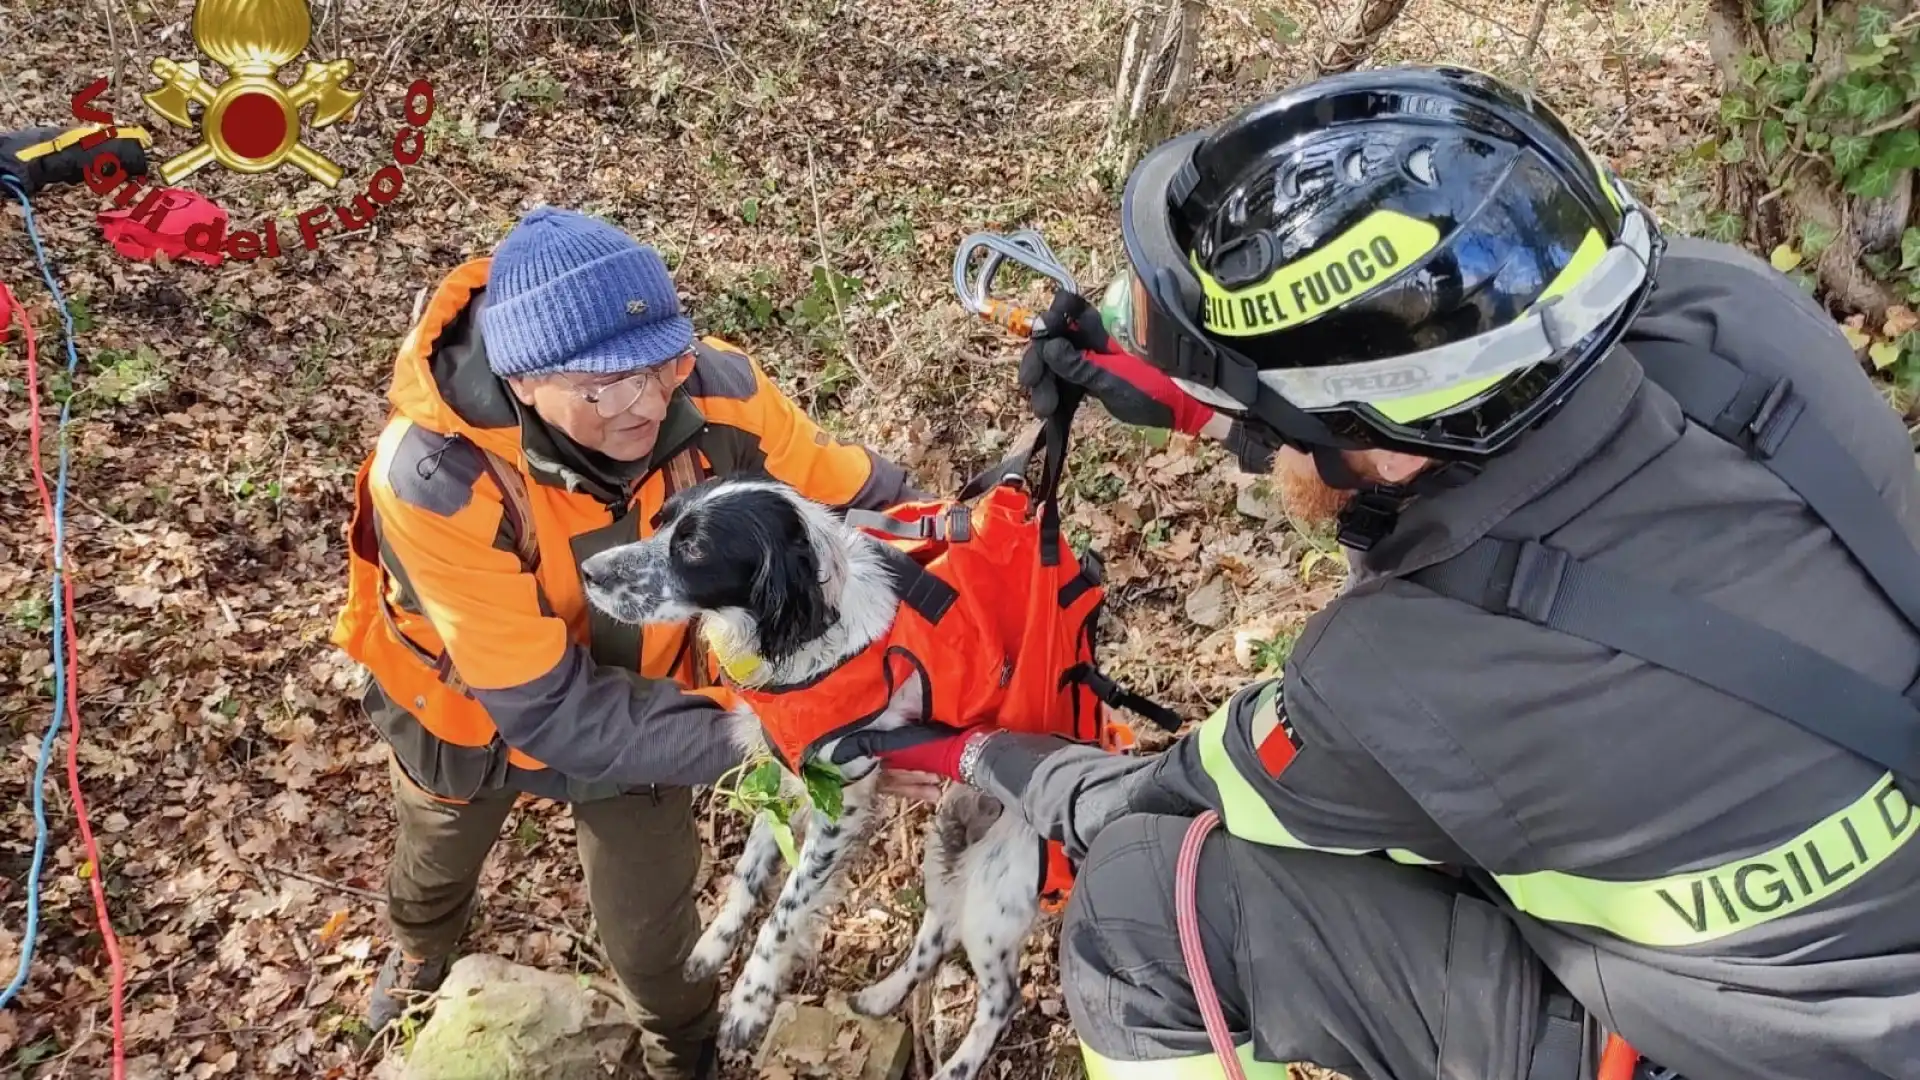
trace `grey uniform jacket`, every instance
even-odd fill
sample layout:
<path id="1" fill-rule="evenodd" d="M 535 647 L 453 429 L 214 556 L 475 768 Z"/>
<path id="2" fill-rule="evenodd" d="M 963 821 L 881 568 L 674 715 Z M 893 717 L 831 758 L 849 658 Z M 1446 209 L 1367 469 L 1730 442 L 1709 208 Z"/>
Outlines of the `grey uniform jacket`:
<path id="1" fill-rule="evenodd" d="M 1546 540 L 1595 565 L 1716 604 L 1808 645 L 1890 687 L 1909 687 L 1920 673 L 1920 638 L 1785 483 L 1730 444 L 1686 422 L 1674 401 L 1644 375 L 1632 352 L 1636 336 L 1698 343 L 1749 371 L 1789 375 L 1814 417 L 1855 457 L 1912 537 L 1920 541 L 1920 486 L 1906 429 L 1864 375 L 1830 318 L 1800 290 L 1743 251 L 1702 241 L 1674 240 L 1643 318 L 1556 416 L 1465 486 L 1413 503 L 1384 542 L 1353 558 L 1350 589 L 1310 621 L 1279 681 L 1246 689 L 1199 731 L 1145 762 L 1078 747 L 1046 755 L 1010 736 L 989 741 L 977 770 L 981 782 L 1079 855 L 1104 823 L 1125 812 L 1185 813 L 1218 807 L 1232 832 L 1268 843 L 1442 863 L 1462 869 L 1513 915 L 1530 944 L 1570 991 L 1645 1054 L 1694 1077 L 1920 1078 L 1920 856 L 1911 790 L 1874 765 L 1768 713 L 1679 675 L 1565 634 L 1439 596 L 1404 578 L 1484 537 Z M 1275 777 L 1255 748 L 1268 737 L 1290 739 L 1295 754 Z"/>

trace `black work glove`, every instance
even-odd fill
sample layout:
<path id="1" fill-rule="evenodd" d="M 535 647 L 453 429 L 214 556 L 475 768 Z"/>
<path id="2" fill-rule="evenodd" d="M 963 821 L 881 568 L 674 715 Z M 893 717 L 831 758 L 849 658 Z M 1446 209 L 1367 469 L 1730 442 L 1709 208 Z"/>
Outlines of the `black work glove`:
<path id="1" fill-rule="evenodd" d="M 1111 416 L 1123 423 L 1196 435 L 1214 415 L 1213 410 L 1184 393 L 1167 375 L 1141 359 L 1114 348 L 1097 312 L 1079 295 L 1059 289 L 1051 308 L 1036 325 L 1035 335 L 1022 359 L 1018 378 L 1030 394 L 1035 417 L 1049 419 L 1076 389 L 1099 400 Z"/>

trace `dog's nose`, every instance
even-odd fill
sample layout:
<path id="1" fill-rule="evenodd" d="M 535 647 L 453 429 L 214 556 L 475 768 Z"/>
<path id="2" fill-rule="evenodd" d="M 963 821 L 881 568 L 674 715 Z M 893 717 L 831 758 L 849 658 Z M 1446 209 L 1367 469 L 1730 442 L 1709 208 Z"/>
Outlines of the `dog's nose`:
<path id="1" fill-rule="evenodd" d="M 603 584 L 599 563 L 597 559 L 591 558 L 582 562 L 579 567 L 579 572 L 584 584 L 590 587 L 598 586 Z"/>

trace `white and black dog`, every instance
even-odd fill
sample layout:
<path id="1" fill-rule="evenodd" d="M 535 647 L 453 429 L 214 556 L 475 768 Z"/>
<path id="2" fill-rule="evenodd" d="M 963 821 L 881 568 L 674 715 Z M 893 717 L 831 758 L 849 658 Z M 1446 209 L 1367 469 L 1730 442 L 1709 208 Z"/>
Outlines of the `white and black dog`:
<path id="1" fill-rule="evenodd" d="M 580 567 L 591 602 L 621 621 L 642 624 L 700 621 L 721 654 L 759 657 L 756 684 L 802 686 L 842 665 L 888 633 L 901 604 L 899 584 L 879 542 L 783 484 L 761 478 L 709 480 L 677 494 L 663 506 L 654 536 L 588 558 Z M 1018 955 L 1036 916 L 1042 879 L 1039 838 L 1018 812 L 1007 813 L 992 796 L 953 784 L 928 825 L 923 865 L 927 909 L 908 956 L 891 974 L 853 997 L 852 1007 L 868 1016 L 892 1013 L 958 942 L 979 983 L 974 1023 L 934 1080 L 970 1080 L 978 1075 L 1017 1003 Z M 879 768 L 872 757 L 856 756 L 838 764 L 848 782 L 839 821 L 811 812 L 796 815 L 799 856 L 729 997 L 719 1039 L 727 1050 L 746 1050 L 760 1042 L 795 956 L 810 942 L 813 916 L 838 893 L 845 860 L 872 819 Z M 764 819 L 754 825 L 719 912 L 685 965 L 690 977 L 706 977 L 724 965 L 781 859 L 774 834 Z M 886 730 L 920 722 L 924 699 L 916 673 L 894 692 L 888 708 L 865 729 Z M 736 710 L 734 736 L 746 752 L 765 744 L 759 723 L 745 705 Z M 796 777 L 786 776 L 787 792 L 804 792 Z M 818 751 L 831 758 L 839 738 Z"/>

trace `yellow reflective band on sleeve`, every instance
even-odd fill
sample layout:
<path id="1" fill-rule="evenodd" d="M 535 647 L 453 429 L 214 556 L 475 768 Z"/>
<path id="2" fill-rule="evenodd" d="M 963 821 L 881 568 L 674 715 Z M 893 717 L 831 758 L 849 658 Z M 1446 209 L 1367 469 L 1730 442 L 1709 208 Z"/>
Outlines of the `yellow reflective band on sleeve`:
<path id="1" fill-rule="evenodd" d="M 1211 1052 L 1200 1055 L 1144 1061 L 1128 1061 L 1105 1058 L 1083 1042 L 1081 1048 L 1087 1080 L 1224 1080 L 1226 1073 L 1217 1056 Z M 1254 1060 L 1252 1045 L 1250 1041 L 1236 1046 L 1236 1052 L 1247 1080 L 1289 1080 L 1290 1075 L 1287 1064 Z"/>
<path id="2" fill-rule="evenodd" d="M 1393 861 L 1408 865 L 1439 865 L 1436 861 L 1401 849 L 1354 849 L 1317 846 L 1298 839 L 1277 817 L 1265 799 L 1235 765 L 1224 742 L 1232 720 L 1231 701 L 1208 718 L 1194 736 L 1199 740 L 1202 767 L 1214 784 L 1219 795 L 1221 820 L 1228 833 L 1238 838 L 1264 845 L 1345 855 L 1364 855 L 1383 850 Z M 1254 706 L 1256 712 L 1274 709 L 1276 696 L 1283 690 L 1277 679 L 1263 688 Z"/>
<path id="3" fill-rule="evenodd" d="M 1795 838 L 1771 850 L 1706 870 L 1641 881 L 1607 881 L 1553 871 L 1493 876 L 1518 909 L 1541 920 L 1596 927 L 1636 943 L 1660 948 L 1701 944 L 1793 914 L 1835 896 L 1903 848 L 1916 830 L 1914 809 L 1888 774 L 1860 797 Z"/>
<path id="4" fill-rule="evenodd" d="M 1263 335 L 1287 324 L 1308 319 L 1376 289 L 1439 245 L 1440 232 L 1433 224 L 1388 210 L 1377 210 L 1357 225 L 1294 262 L 1278 268 L 1263 281 L 1236 291 L 1222 287 L 1195 262 L 1194 268 L 1207 297 L 1204 325 L 1208 332 L 1228 337 Z"/>

